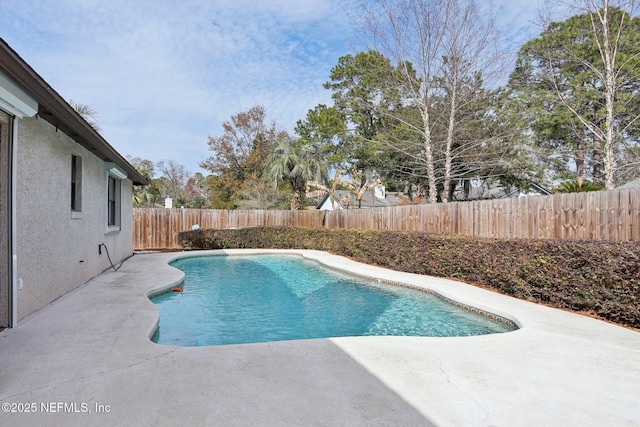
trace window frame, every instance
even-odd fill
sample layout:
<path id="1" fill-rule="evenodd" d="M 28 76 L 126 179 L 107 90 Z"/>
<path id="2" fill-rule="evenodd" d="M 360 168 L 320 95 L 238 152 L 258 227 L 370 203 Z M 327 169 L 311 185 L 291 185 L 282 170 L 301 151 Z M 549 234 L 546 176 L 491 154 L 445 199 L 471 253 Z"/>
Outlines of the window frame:
<path id="1" fill-rule="evenodd" d="M 121 195 L 122 179 L 115 174 L 110 172 L 107 173 L 106 188 L 106 221 L 107 233 L 116 232 L 121 230 Z"/>
<path id="2" fill-rule="evenodd" d="M 83 173 L 82 164 L 82 157 L 72 152 L 71 159 L 71 182 L 70 187 L 71 195 L 70 205 L 72 218 L 82 218 L 82 177 Z"/>

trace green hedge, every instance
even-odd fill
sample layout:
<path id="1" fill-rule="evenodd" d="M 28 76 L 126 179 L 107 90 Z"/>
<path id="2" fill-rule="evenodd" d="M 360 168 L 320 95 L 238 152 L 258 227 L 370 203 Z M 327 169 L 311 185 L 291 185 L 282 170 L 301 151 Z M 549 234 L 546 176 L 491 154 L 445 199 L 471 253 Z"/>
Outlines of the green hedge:
<path id="1" fill-rule="evenodd" d="M 306 228 L 259 227 L 229 230 L 199 230 L 180 233 L 180 245 L 186 249 L 268 248 L 291 249 L 316 249 L 348 257 L 361 262 L 412 273 L 451 278 L 495 290 L 515 297 L 596 316 L 623 325 L 640 328 L 640 244 L 632 242 L 621 243 L 593 241 L 494 239 L 413 232 L 343 229 L 322 230 Z"/>

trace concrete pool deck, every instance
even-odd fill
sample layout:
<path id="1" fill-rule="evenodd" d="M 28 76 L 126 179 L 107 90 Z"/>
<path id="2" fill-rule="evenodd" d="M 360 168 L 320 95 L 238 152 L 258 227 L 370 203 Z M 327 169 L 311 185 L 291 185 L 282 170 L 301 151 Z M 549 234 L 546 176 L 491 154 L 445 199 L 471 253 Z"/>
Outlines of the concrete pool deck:
<path id="1" fill-rule="evenodd" d="M 179 283 L 183 274 L 166 263 L 177 256 L 193 256 L 202 252 L 135 254 L 116 272 L 108 271 L 23 320 L 18 327 L 0 332 L 0 424 L 13 426 L 92 425 L 351 426 L 640 426 L 640 333 L 583 316 L 522 301 L 454 281 L 395 272 L 352 262 L 348 259 L 314 251 L 293 251 L 335 267 L 430 288 L 444 296 L 512 319 L 522 328 L 514 332 L 474 337 L 446 338 L 410 337 L 354 337 L 207 347 L 181 347 L 158 345 L 149 340 L 159 316 L 146 294 Z M 224 254 L 255 253 L 260 251 L 224 250 Z"/>

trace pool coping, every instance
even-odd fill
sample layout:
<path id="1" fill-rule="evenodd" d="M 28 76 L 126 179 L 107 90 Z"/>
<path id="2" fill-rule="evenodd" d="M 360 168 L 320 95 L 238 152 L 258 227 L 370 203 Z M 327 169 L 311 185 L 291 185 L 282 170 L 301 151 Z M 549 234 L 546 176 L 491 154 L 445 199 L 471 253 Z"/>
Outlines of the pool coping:
<path id="1" fill-rule="evenodd" d="M 165 424 L 288 425 L 534 425 L 640 425 L 640 416 L 634 408 L 640 407 L 640 333 L 605 322 L 520 300 L 452 280 L 402 273 L 358 263 L 349 259 L 318 251 L 252 250 L 223 250 L 149 254 L 137 254 L 125 262 L 120 270 L 106 272 L 25 319 L 15 328 L 0 332 L 0 402 L 13 404 L 28 402 L 68 402 L 109 405 L 109 413 L 77 413 L 68 411 L 8 414 L 6 419 L 16 426 L 78 424 L 88 425 Z M 150 340 L 159 319 L 157 309 L 147 296 L 155 290 L 174 286 L 183 280 L 183 273 L 167 263 L 175 259 L 201 254 L 243 254 L 264 253 L 296 253 L 334 268 L 428 288 L 446 297 L 514 320 L 520 328 L 512 332 L 469 337 L 352 337 L 206 347 L 180 347 L 154 344 Z"/>

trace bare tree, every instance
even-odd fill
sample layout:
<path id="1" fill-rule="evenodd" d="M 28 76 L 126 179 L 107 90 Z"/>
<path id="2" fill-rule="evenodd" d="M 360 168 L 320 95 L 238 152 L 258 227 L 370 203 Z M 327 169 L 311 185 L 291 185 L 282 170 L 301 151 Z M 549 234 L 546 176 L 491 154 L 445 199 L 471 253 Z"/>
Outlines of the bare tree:
<path id="1" fill-rule="evenodd" d="M 475 139 L 463 141 L 465 133 L 462 128 L 468 125 L 468 121 L 461 116 L 465 110 L 468 117 L 479 117 L 478 109 L 487 109 L 487 104 L 476 102 L 483 93 L 481 89 L 486 80 L 492 80 L 503 56 L 497 46 L 497 34 L 494 30 L 494 21 L 491 15 L 482 14 L 474 0 L 375 0 L 361 2 L 362 32 L 366 44 L 390 58 L 397 65 L 399 82 L 405 92 L 403 103 L 416 109 L 418 121 L 411 120 L 406 117 L 394 116 L 405 127 L 418 137 L 413 140 L 422 145 L 417 149 L 409 149 L 393 143 L 393 148 L 414 159 L 416 163 L 422 165 L 428 182 L 427 201 L 432 204 L 438 200 L 438 182 L 442 184 L 441 200 L 445 202 L 450 199 L 451 182 L 455 176 L 454 161 L 462 162 L 472 152 L 469 148 L 484 143 Z M 395 115 L 392 110 L 385 114 Z"/>
<path id="2" fill-rule="evenodd" d="M 240 193 L 241 198 L 238 203 L 240 209 L 257 209 L 261 210 L 270 209 L 274 209 L 281 203 L 284 198 L 281 193 L 274 189 L 272 184 L 261 178 L 254 176 L 245 182 Z"/>
<path id="3" fill-rule="evenodd" d="M 477 110 L 487 109 L 488 104 L 478 102 L 477 96 L 485 93 L 480 89 L 483 83 L 493 83 L 498 74 L 495 67 L 502 62 L 503 56 L 497 45 L 497 34 L 494 29 L 494 16 L 482 16 L 476 3 L 472 1 L 447 2 L 454 8 L 449 10 L 452 15 L 447 18 L 443 44 L 446 55 L 442 61 L 442 71 L 441 86 L 446 95 L 445 102 L 448 115 L 445 145 L 442 201 L 447 202 L 450 197 L 451 179 L 455 177 L 453 169 L 453 159 L 466 157 L 465 151 L 469 148 L 460 130 L 468 124 L 469 115 L 460 114 L 463 109 L 471 110 L 472 115 Z M 476 144 L 476 140 L 472 138 L 471 143 Z"/>
<path id="4" fill-rule="evenodd" d="M 162 160 L 156 163 L 157 170 L 164 176 L 163 184 L 166 195 L 175 198 L 181 196 L 184 192 L 186 183 L 189 178 L 189 174 L 186 170 L 184 166 L 173 160 Z"/>
<path id="5" fill-rule="evenodd" d="M 640 49 L 635 48 L 638 42 L 632 39 L 637 32 L 639 22 L 634 17 L 637 4 L 635 0 L 572 0 L 559 2 L 558 6 L 570 14 L 585 16 L 583 34 L 586 43 L 592 45 L 596 49 L 577 49 L 575 43 L 567 39 L 561 51 L 549 48 L 547 56 L 547 64 L 556 94 L 562 105 L 570 111 L 593 137 L 594 153 L 594 181 L 599 179 L 597 171 L 598 163 L 602 161 L 604 176 L 604 187 L 612 190 L 615 186 L 615 167 L 618 148 L 630 140 L 629 131 L 637 126 L 638 114 L 629 114 L 632 105 L 637 103 L 637 90 L 631 90 L 638 80 L 638 66 L 640 66 Z M 590 89 L 597 94 L 592 101 L 593 107 L 585 112 L 575 101 L 583 104 L 584 100 L 569 95 L 563 86 L 556 71 L 561 60 L 568 58 L 573 61 L 576 68 L 592 75 Z M 542 17 L 548 19 L 544 24 L 548 29 L 551 24 L 548 13 Z"/>
<path id="6" fill-rule="evenodd" d="M 436 176 L 434 154 L 434 144 L 432 136 L 433 119 L 431 115 L 431 104 L 435 89 L 435 77 L 440 72 L 443 49 L 442 43 L 444 36 L 448 5 L 448 1 L 408 0 L 393 1 L 383 0 L 375 0 L 361 3 L 363 22 L 363 34 L 370 48 L 381 52 L 393 60 L 397 64 L 412 104 L 419 108 L 421 127 L 405 122 L 408 127 L 417 133 L 422 141 L 421 159 L 425 166 L 428 183 L 428 201 L 434 204 L 437 200 Z"/>

